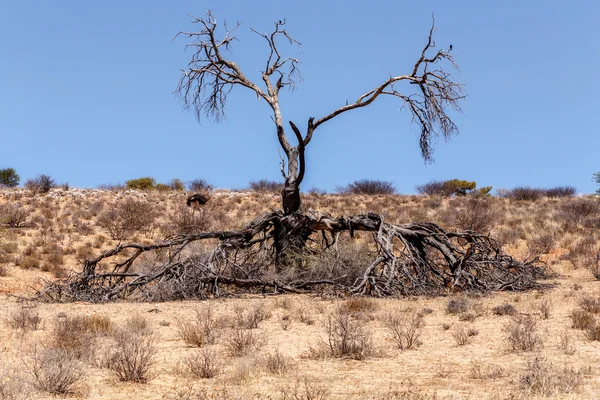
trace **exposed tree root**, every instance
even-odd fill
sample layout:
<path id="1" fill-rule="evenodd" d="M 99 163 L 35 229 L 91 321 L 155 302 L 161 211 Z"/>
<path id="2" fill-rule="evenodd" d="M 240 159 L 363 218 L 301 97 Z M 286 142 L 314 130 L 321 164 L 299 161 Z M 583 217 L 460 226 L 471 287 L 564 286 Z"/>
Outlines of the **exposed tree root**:
<path id="1" fill-rule="evenodd" d="M 495 241 L 486 236 L 470 232 L 447 232 L 431 222 L 396 225 L 385 222 L 382 216 L 373 213 L 335 219 L 328 216 L 299 214 L 286 215 L 278 211 L 259 216 L 243 229 L 235 231 L 218 231 L 176 236 L 152 245 L 122 244 L 85 263 L 82 272 L 48 284 L 38 295 L 47 301 L 109 301 L 133 295 L 159 300 L 227 295 L 231 291 L 243 292 L 304 293 L 317 290 L 358 295 L 379 296 L 441 294 L 450 291 L 518 291 L 542 287 L 538 280 L 549 276 L 546 266 L 537 259 L 521 262 L 501 253 Z M 305 270 L 306 255 L 334 250 L 339 234 L 345 230 L 354 238 L 356 231 L 371 232 L 375 248 L 373 261 L 352 277 Z M 281 240 L 297 240 L 306 245 L 300 253 L 286 255 L 285 263 L 274 261 Z M 136 264 L 145 257 L 146 264 L 150 255 L 155 259 L 152 268 L 140 269 Z M 198 242 L 216 243 L 211 251 L 198 250 Z M 156 296 L 156 287 L 169 294 Z M 281 226 L 285 227 L 286 237 L 281 236 Z"/>

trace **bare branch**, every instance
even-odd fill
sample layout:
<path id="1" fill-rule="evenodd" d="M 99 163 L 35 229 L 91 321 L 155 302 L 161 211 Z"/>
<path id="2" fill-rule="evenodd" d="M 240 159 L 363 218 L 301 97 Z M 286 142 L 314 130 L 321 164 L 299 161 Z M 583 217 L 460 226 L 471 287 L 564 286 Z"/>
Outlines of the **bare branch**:
<path id="1" fill-rule="evenodd" d="M 443 49 L 433 52 L 435 45 L 433 38 L 435 28 L 433 20 L 427 41 L 410 75 L 390 76 L 385 82 L 361 95 L 354 103 L 344 105 L 325 116 L 309 124 L 309 129 L 304 142 L 306 146 L 311 140 L 313 131 L 322 124 L 345 112 L 368 106 L 381 96 L 393 96 L 399 98 L 402 102 L 402 108 L 407 110 L 411 113 L 413 122 L 418 123 L 420 130 L 420 146 L 422 155 L 425 161 L 432 161 L 432 141 L 440 135 L 447 139 L 458 133 L 458 128 L 447 113 L 450 109 L 461 112 L 459 102 L 464 98 L 463 91 L 463 85 L 454 81 L 452 75 L 439 66 L 443 62 L 449 63 L 453 69 L 458 70 L 458 66 L 450 52 Z M 403 91 L 397 90 L 397 85 L 403 82 L 415 85 L 416 91 L 409 86 Z"/>

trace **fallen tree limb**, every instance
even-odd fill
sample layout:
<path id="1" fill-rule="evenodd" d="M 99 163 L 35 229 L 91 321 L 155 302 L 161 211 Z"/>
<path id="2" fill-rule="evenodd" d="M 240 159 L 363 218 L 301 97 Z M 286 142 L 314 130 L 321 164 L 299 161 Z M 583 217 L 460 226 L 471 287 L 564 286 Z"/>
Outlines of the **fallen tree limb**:
<path id="1" fill-rule="evenodd" d="M 50 301 L 109 301 L 134 295 L 153 300 L 222 296 L 232 291 L 287 293 L 303 293 L 319 290 L 356 295 L 382 296 L 443 294 L 449 291 L 477 291 L 482 292 L 502 290 L 519 291 L 542 287 L 538 280 L 549 276 L 546 266 L 537 259 L 521 262 L 501 252 L 493 239 L 473 232 L 448 232 L 433 223 L 390 224 L 377 214 L 371 213 L 349 217 L 334 218 L 325 215 L 285 214 L 278 211 L 261 215 L 242 229 L 233 231 L 217 231 L 186 235 L 177 235 L 151 245 L 121 244 L 93 259 L 85 261 L 82 272 L 48 284 L 37 294 L 40 298 Z M 373 260 L 362 268 L 362 273 L 349 272 L 336 276 L 324 268 L 316 271 L 307 267 L 307 256 L 335 251 L 340 232 L 349 232 L 351 237 L 355 237 L 357 231 L 368 232 L 373 236 Z M 277 228 L 286 225 L 288 234 L 303 235 L 301 242 L 310 241 L 302 251 L 287 257 L 285 265 L 275 263 L 275 250 L 277 246 Z M 141 256 L 153 253 L 157 262 L 150 272 L 137 270 L 136 265 Z M 219 243 L 209 251 L 190 250 L 190 244 L 211 241 Z M 320 236 L 325 244 L 318 242 Z M 331 240 L 325 233 L 331 233 Z"/>

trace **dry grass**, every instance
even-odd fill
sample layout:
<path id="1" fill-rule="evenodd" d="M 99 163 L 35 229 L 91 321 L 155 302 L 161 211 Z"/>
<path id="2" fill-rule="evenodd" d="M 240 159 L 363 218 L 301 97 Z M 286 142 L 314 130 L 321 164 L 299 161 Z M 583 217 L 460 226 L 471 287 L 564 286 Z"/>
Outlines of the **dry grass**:
<path id="1" fill-rule="evenodd" d="M 30 347 L 38 348 L 39 366 L 45 347 L 65 356 L 65 372 L 71 364 L 86 374 L 66 392 L 101 400 L 119 398 L 124 391 L 130 399 L 331 399 L 429 399 L 539 397 L 594 398 L 600 385 L 596 369 L 599 332 L 600 299 L 591 265 L 598 250 L 596 199 L 573 205 L 574 199 L 540 199 L 530 203 L 490 197 L 491 210 L 498 215 L 490 232 L 492 238 L 500 238 L 503 250 L 520 259 L 537 254 L 561 275 L 556 287 L 542 293 L 496 293 L 483 297 L 450 294 L 451 298 L 347 299 L 277 296 L 209 299 L 212 317 L 201 316 L 208 304 L 199 301 L 167 302 L 156 304 L 125 302 L 105 304 L 39 304 L 34 308 L 24 307 L 12 297 L 1 297 L 0 364 L 9 366 L 0 371 L 0 399 L 47 398 L 51 395 L 33 378 Z M 186 195 L 182 193 L 88 191 L 80 195 L 76 188 L 55 196 L 56 188 L 46 195 L 31 197 L 16 190 L 0 191 L 0 204 L 19 202 L 28 212 L 25 228 L 0 227 L 0 293 L 26 295 L 44 279 L 79 268 L 79 260 L 92 257 L 117 244 L 98 223 L 98 217 L 127 197 L 150 204 L 160 213 L 151 225 L 130 234 L 144 244 L 172 231 Z M 397 196 L 360 196 L 308 195 L 304 204 L 335 216 L 374 211 L 384 214 L 387 221 L 401 223 L 417 220 L 444 222 L 444 213 L 467 206 L 464 200 Z M 259 213 L 279 206 L 278 195 L 217 192 L 205 210 L 203 223 L 230 230 Z M 308 259 L 301 272 L 318 276 L 324 266 L 350 282 L 372 257 L 365 243 L 371 239 L 359 232 L 353 241 L 341 235 L 337 250 L 342 257 L 326 256 Z M 131 372 L 134 381 L 150 381 L 145 385 L 120 383 L 120 375 L 107 367 L 117 365 L 116 353 L 129 354 L 121 360 L 148 360 L 145 378 Z M 194 293 L 159 288 L 144 299 L 163 300 L 193 298 Z M 179 329 L 181 323 L 189 324 L 201 337 L 202 347 L 187 343 Z M 152 267 L 151 260 L 140 260 L 132 268 L 137 271 Z M 140 340 L 151 335 L 150 352 L 142 352 Z M 195 222 L 183 215 L 178 226 L 194 228 Z M 128 332 L 135 340 L 117 342 L 121 331 Z M 317 344 L 319 357 L 302 357 Z M 412 337 L 418 350 L 400 353 L 394 349 L 411 348 Z M 458 336 L 466 340 L 466 345 L 457 345 Z M 210 321 L 207 335 L 202 323 Z M 186 374 L 175 372 L 179 364 Z"/>

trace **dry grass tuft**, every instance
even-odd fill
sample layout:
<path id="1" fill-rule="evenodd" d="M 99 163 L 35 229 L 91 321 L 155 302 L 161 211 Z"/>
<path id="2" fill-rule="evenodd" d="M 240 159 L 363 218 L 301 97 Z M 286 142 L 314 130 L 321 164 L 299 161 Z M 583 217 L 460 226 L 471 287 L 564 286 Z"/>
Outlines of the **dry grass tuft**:
<path id="1" fill-rule="evenodd" d="M 312 381 L 306 377 L 303 379 L 297 379 L 293 387 L 284 387 L 280 389 L 281 393 L 281 400 L 327 400 L 330 392 L 324 386 Z"/>
<path id="2" fill-rule="evenodd" d="M 556 368 L 550 363 L 541 358 L 537 357 L 528 362 L 523 373 L 519 379 L 521 388 L 526 396 L 537 395 L 548 396 L 575 392 L 581 385 L 583 381 L 583 374 L 582 372 L 566 366 L 562 368 Z"/>
<path id="3" fill-rule="evenodd" d="M 217 323 L 214 316 L 214 312 L 211 306 L 207 306 L 200 310 L 195 310 L 195 319 L 189 322 L 185 321 L 180 321 L 177 323 L 178 333 L 181 339 L 185 340 L 185 343 L 192 346 L 201 347 L 207 344 L 215 344 L 219 335 L 217 329 Z"/>
<path id="4" fill-rule="evenodd" d="M 151 370 L 155 362 L 155 358 L 157 350 L 158 337 L 150 330 L 146 328 L 142 329 L 131 329 L 132 325 L 128 324 L 126 328 L 115 329 L 111 336 L 113 340 L 113 346 L 109 349 L 104 362 L 104 366 L 112 370 L 120 381 L 124 381 L 140 383 L 145 383 L 153 377 Z"/>
<path id="5" fill-rule="evenodd" d="M 279 349 L 277 349 L 272 353 L 268 353 L 265 359 L 265 366 L 268 371 L 273 374 L 281 375 L 289 371 L 293 364 L 293 360 L 281 353 Z"/>

